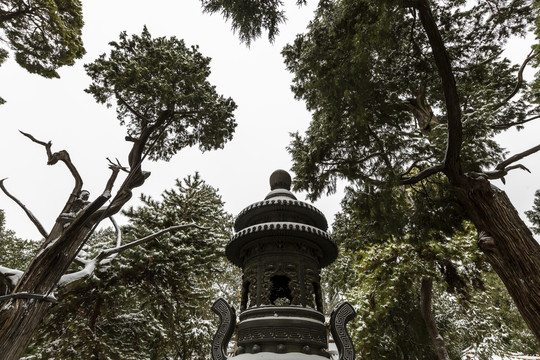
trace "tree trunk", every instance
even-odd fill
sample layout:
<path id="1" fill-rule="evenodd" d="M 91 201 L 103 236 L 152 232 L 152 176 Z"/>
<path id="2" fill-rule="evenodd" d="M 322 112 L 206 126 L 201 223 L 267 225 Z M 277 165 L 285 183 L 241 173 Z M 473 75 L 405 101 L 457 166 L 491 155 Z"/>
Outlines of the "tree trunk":
<path id="1" fill-rule="evenodd" d="M 444 172 L 449 179 L 459 200 L 480 233 L 480 247 L 486 255 L 488 261 L 506 286 L 524 320 L 540 343 L 540 245 L 534 238 L 531 232 L 522 220 L 504 192 L 492 185 L 485 178 L 472 178 L 463 173 L 460 156 L 463 138 L 460 101 L 450 59 L 438 28 L 430 8 L 430 0 L 402 0 L 404 7 L 414 7 L 418 11 L 421 22 L 429 41 L 438 70 L 445 99 L 448 130 L 447 147 L 444 162 Z M 506 170 L 503 165 L 500 170 Z M 506 166 L 512 163 L 507 161 Z"/>
<path id="2" fill-rule="evenodd" d="M 38 253 L 32 260 L 12 293 L 25 293 L 46 296 L 52 295 L 63 273 L 64 274 L 84 243 L 91 228 L 97 221 L 95 214 L 109 197 L 100 196 L 77 215 L 66 229 L 60 221 L 55 224 L 49 236 L 41 247 Z M 43 299 L 19 299 L 2 302 L 0 310 L 0 352 L 3 360 L 17 360 L 22 356 L 34 333 L 52 305 L 50 301 Z"/>
<path id="3" fill-rule="evenodd" d="M 149 175 L 141 170 L 139 165 L 142 160 L 142 150 L 145 144 L 137 141 L 133 146 L 130 156 L 130 162 L 131 168 L 128 177 L 109 206 L 102 207 L 110 197 L 110 192 L 121 167 L 110 167 L 113 172 L 106 186 L 105 193 L 78 212 L 69 225 L 62 221 L 57 221 L 37 254 L 28 266 L 12 293 L 24 293 L 38 295 L 45 297 L 53 294 L 59 281 L 75 258 L 85 242 L 93 226 L 104 218 L 112 215 L 119 211 L 122 207 L 132 196 L 132 189 L 141 186 Z M 34 333 L 52 305 L 47 299 L 24 299 L 18 298 L 0 303 L 0 352 L 3 360 L 17 360 L 22 356 Z M 68 212 L 72 202 L 72 196 L 63 211 Z M 76 184 L 83 185 L 79 177 Z M 68 156 L 67 164 L 72 166 Z"/>
<path id="4" fill-rule="evenodd" d="M 53 304 L 49 301 L 40 299 L 15 299 L 10 302 L 5 302 L 0 310 L 0 352 L 3 360 L 17 360 L 22 356 L 31 339 L 33 334 L 38 328 L 41 321 Z M 54 291 L 58 282 L 75 256 L 90 229 L 86 228 L 77 234 L 74 239 L 67 239 L 70 243 L 59 244 L 53 240 L 49 242 L 50 246 L 41 250 L 40 254 L 33 259 L 14 292 L 18 293 L 25 292 L 30 294 L 49 295 Z"/>
<path id="5" fill-rule="evenodd" d="M 475 225 L 479 233 L 479 246 L 486 256 L 487 260 L 503 282 L 527 325 L 540 343 L 540 245 L 534 238 L 530 230 L 523 221 L 505 193 L 484 179 L 469 179 L 469 186 L 460 186 L 456 188 L 457 196 Z"/>
<path id="6" fill-rule="evenodd" d="M 425 323 L 433 346 L 437 357 L 440 360 L 450 360 L 444 340 L 438 331 L 432 311 L 432 287 L 433 283 L 432 279 L 423 279 L 421 285 L 420 310 Z"/>

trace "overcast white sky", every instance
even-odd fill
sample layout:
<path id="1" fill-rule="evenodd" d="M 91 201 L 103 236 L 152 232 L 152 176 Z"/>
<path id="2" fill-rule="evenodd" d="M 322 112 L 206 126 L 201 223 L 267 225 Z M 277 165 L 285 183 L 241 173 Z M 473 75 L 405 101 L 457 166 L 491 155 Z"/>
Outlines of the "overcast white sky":
<path id="1" fill-rule="evenodd" d="M 18 129 L 31 133 L 38 139 L 53 142 L 53 151 L 67 149 L 93 197 L 101 193 L 109 176 L 106 157 L 117 158 L 125 164 L 130 145 L 124 141 L 125 131 L 118 124 L 114 110 L 95 103 L 91 96 L 83 92 L 90 82 L 81 65 L 92 61 L 100 54 L 109 51 L 108 42 L 116 39 L 121 31 L 140 34 L 145 23 L 153 36 L 174 36 L 185 39 L 188 45 L 199 44 L 201 53 L 212 58 L 210 80 L 222 95 L 233 97 L 238 106 L 236 117 L 238 125 L 233 140 L 221 150 L 201 154 L 197 149 L 184 149 L 169 162 L 147 162 L 142 166 L 153 174 L 139 191 L 157 197 L 166 189 L 171 188 L 176 178 L 182 178 L 198 170 L 208 183 L 219 189 L 229 212 L 236 214 L 249 204 L 263 199 L 269 189 L 268 178 L 272 171 L 279 168 L 290 170 L 291 160 L 285 148 L 290 142 L 289 132 L 306 130 L 310 117 L 303 103 L 295 100 L 290 90 L 292 76 L 285 69 L 280 52 L 284 45 L 291 42 L 297 33 L 301 33 L 312 16 L 315 0 L 299 10 L 291 0 L 286 10 L 289 22 L 281 28 L 281 34 L 272 46 L 264 37 L 247 48 L 241 43 L 221 16 L 202 13 L 199 0 L 155 0 L 151 2 L 141 0 L 83 1 L 85 25 L 83 34 L 87 55 L 74 66 L 60 70 L 61 79 L 50 80 L 26 73 L 11 59 L 0 68 L 0 95 L 8 102 L 0 107 L 0 178 L 8 178 L 5 184 L 11 192 L 26 204 L 47 228 L 51 227 L 73 186 L 73 180 L 64 165 L 47 166 L 44 149 L 19 134 Z M 506 191 L 520 212 L 531 209 L 534 191 L 540 187 L 540 154 L 522 162 L 534 173 L 516 172 L 507 177 L 507 186 L 495 183 Z M 0 193 L 0 209 L 6 210 L 7 226 L 23 238 L 39 239 L 40 235 L 21 210 L 6 197 Z M 540 143 L 540 124 L 531 124 L 523 131 L 502 137 L 502 142 L 513 152 L 521 151 Z M 314 203 L 331 221 L 339 208 L 341 193 Z M 516 42 L 509 54 L 517 62 L 525 58 L 529 50 L 525 42 Z M 138 201 L 131 201 L 128 205 L 136 205 Z M 304 201 L 304 194 L 297 197 Z"/>

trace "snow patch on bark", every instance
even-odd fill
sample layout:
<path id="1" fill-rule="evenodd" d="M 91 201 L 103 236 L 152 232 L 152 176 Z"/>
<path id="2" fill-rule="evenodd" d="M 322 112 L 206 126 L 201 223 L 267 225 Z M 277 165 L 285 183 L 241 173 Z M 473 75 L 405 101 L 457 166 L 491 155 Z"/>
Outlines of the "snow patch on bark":
<path id="1" fill-rule="evenodd" d="M 10 280 L 13 286 L 17 286 L 16 285 L 20 279 L 23 274 L 23 272 L 19 270 L 9 268 L 1 266 L 0 267 L 0 274 L 2 274 L 2 275 Z"/>
<path id="2" fill-rule="evenodd" d="M 82 270 L 72 273 L 63 275 L 60 279 L 58 283 L 58 287 L 63 287 L 82 279 L 90 276 L 94 272 L 97 262 L 96 260 L 92 260 L 87 262 Z"/>

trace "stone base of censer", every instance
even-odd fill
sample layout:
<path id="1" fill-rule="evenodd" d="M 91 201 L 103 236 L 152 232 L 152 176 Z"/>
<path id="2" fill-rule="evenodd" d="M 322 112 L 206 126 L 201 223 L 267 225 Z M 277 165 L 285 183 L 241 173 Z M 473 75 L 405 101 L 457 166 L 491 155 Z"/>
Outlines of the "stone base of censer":
<path id="1" fill-rule="evenodd" d="M 249 353 L 256 354 L 260 352 L 285 353 L 291 352 L 320 355 L 325 357 L 329 357 L 327 350 L 327 331 L 325 327 L 323 314 L 313 309 L 287 306 L 288 307 L 265 306 L 250 309 L 240 313 L 240 322 L 238 326 L 238 345 L 237 354 Z"/>

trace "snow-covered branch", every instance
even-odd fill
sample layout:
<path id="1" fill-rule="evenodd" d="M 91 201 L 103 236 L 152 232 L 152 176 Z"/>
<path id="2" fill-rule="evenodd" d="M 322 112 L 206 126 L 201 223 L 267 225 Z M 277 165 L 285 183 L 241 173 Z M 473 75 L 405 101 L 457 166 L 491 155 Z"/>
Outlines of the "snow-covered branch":
<path id="1" fill-rule="evenodd" d="M 166 233 L 179 231 L 189 228 L 195 228 L 203 230 L 209 230 L 209 228 L 200 226 L 194 223 L 184 224 L 169 227 L 154 233 L 145 237 L 123 245 L 120 245 L 121 240 L 120 229 L 114 220 L 111 217 L 111 220 L 115 226 L 117 233 L 117 246 L 112 248 L 106 249 L 102 251 L 92 260 L 83 260 L 85 265 L 82 270 L 72 273 L 63 275 L 58 283 L 58 287 L 64 287 L 75 282 L 91 276 L 97 267 L 107 265 L 115 258 L 117 254 L 125 250 L 130 249 L 143 244 L 149 242 Z"/>
<path id="2" fill-rule="evenodd" d="M 48 238 L 48 234 L 47 232 L 39 221 L 27 207 L 19 200 L 8 192 L 4 185 L 4 181 L 7 179 L 3 179 L 1 180 L 0 181 L 0 188 L 4 193 L 7 196 L 20 206 L 27 215 L 31 221 L 37 228 L 40 233 L 44 238 Z"/>
<path id="3" fill-rule="evenodd" d="M 175 232 L 181 230 L 194 227 L 203 230 L 209 230 L 209 228 L 200 226 L 194 223 L 188 223 L 190 224 L 185 224 L 173 226 L 159 231 L 140 239 L 124 245 L 110 249 L 104 250 L 99 254 L 97 258 L 103 259 L 111 255 L 143 244 L 152 240 L 165 233 L 171 232 Z"/>
<path id="4" fill-rule="evenodd" d="M 8 281 L 3 281 L 10 289 L 10 290 L 14 288 L 23 274 L 23 272 L 19 270 L 0 266 L 0 277 Z"/>

